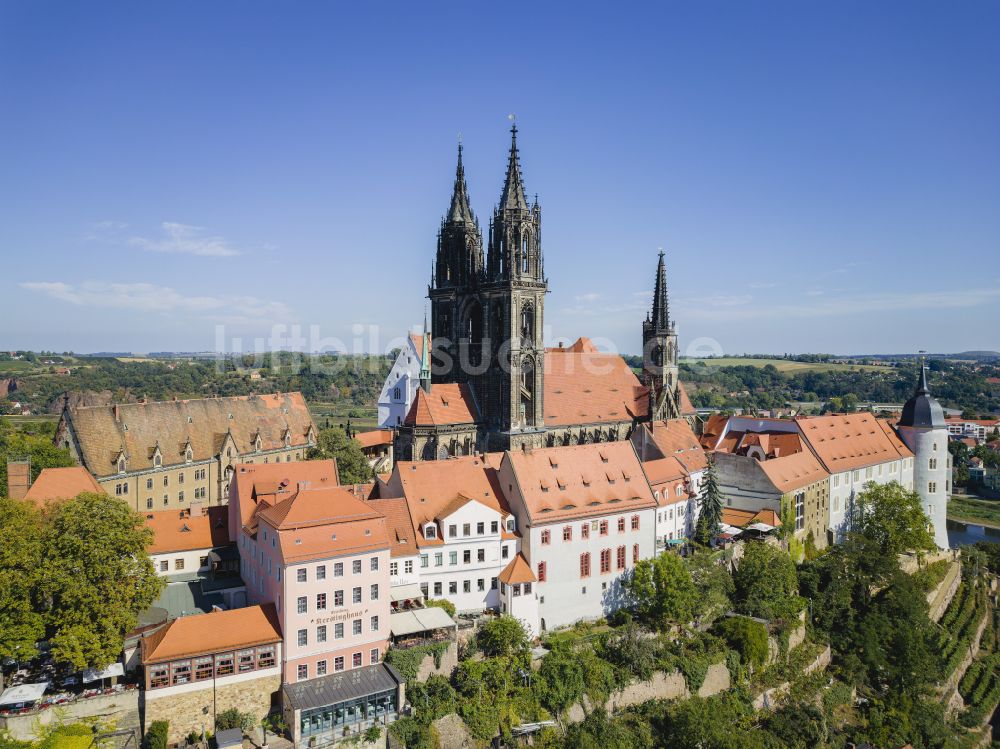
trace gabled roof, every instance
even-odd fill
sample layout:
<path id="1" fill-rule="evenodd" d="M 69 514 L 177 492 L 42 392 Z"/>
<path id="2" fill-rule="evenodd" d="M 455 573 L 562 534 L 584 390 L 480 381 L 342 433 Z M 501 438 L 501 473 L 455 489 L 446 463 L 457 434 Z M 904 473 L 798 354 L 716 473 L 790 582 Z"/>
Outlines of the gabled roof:
<path id="1" fill-rule="evenodd" d="M 279 642 L 282 640 L 279 620 L 273 604 L 269 604 L 181 617 L 172 621 L 142 640 L 142 664 L 159 663 L 178 659 L 224 652 Z"/>
<path id="2" fill-rule="evenodd" d="M 357 433 L 353 437 L 360 444 L 363 449 L 387 445 L 392 445 L 392 431 L 383 429 Z"/>
<path id="3" fill-rule="evenodd" d="M 318 488 L 299 487 L 295 494 L 259 511 L 258 522 L 271 527 L 277 534 L 277 543 L 284 563 L 293 563 L 382 549 L 391 549 L 391 544 L 384 516 L 366 502 L 357 498 L 350 492 L 340 487 Z"/>
<path id="4" fill-rule="evenodd" d="M 108 406 L 81 406 L 68 408 L 67 415 L 79 445 L 84 464 L 94 475 L 102 477 L 117 473 L 116 458 L 123 449 L 128 459 L 128 471 L 153 468 L 152 457 L 156 446 L 160 446 L 164 467 L 185 463 L 184 447 L 190 442 L 194 461 L 208 460 L 216 456 L 230 433 L 240 453 L 252 453 L 255 436 L 260 435 L 262 451 L 284 447 L 284 433 L 288 431 L 292 446 L 306 446 L 308 433 L 315 428 L 301 392 L 294 393 L 123 404 Z"/>
<path id="5" fill-rule="evenodd" d="M 410 515 L 405 498 L 370 499 L 369 504 L 385 517 L 390 544 L 390 555 L 394 557 L 403 557 L 412 556 L 418 553 L 416 533 Z"/>
<path id="6" fill-rule="evenodd" d="M 335 459 L 324 460 L 301 461 L 267 464 L 239 464 L 235 468 L 230 495 L 238 505 L 239 517 L 233 519 L 233 524 L 251 525 L 255 523 L 255 512 L 259 509 L 272 505 L 296 491 L 299 482 L 307 482 L 310 486 L 319 488 L 340 485 Z"/>
<path id="7" fill-rule="evenodd" d="M 514 472 L 527 512 L 533 522 L 541 523 L 561 521 L 574 518 L 588 517 L 655 507 L 653 494 L 631 442 L 623 441 L 536 449 L 529 452 L 508 451 L 504 458 Z"/>
<path id="8" fill-rule="evenodd" d="M 498 580 L 503 583 L 508 584 L 519 584 L 536 582 L 537 579 L 533 573 L 529 564 L 523 554 L 519 552 L 498 575 Z"/>
<path id="9" fill-rule="evenodd" d="M 457 499 L 464 505 L 471 498 L 496 511 L 502 516 L 510 514 L 507 502 L 501 490 L 494 465 L 488 465 L 481 456 L 467 456 L 438 461 L 412 462 L 400 461 L 395 464 L 392 474 L 387 482 L 387 486 L 400 491 L 405 499 L 417 535 L 418 545 L 434 545 L 438 541 L 425 539 L 423 535 L 424 526 L 457 509 L 455 505 Z"/>
<path id="10" fill-rule="evenodd" d="M 208 549 L 229 545 L 230 540 L 228 530 L 228 506 L 212 506 L 200 515 L 191 515 L 189 510 L 170 510 L 147 512 L 144 516 L 146 526 L 154 531 L 154 540 L 147 552 L 151 554 Z"/>
<path id="11" fill-rule="evenodd" d="M 708 459 L 704 450 L 687 421 L 681 418 L 662 421 L 653 422 L 648 428 L 649 437 L 660 453 L 662 457 L 675 457 L 690 474 L 707 469 Z"/>
<path id="12" fill-rule="evenodd" d="M 870 413 L 858 413 L 823 416 L 798 417 L 796 421 L 806 442 L 826 469 L 831 473 L 853 470 L 914 455 L 897 438 L 888 436 L 891 429 Z"/>
<path id="13" fill-rule="evenodd" d="M 761 469 L 776 488 L 783 493 L 796 490 L 827 478 L 829 474 L 811 452 L 806 451 L 769 459 L 758 463 Z"/>
<path id="14" fill-rule="evenodd" d="M 432 385 L 430 394 L 418 387 L 415 399 L 404 421 L 407 426 L 429 426 L 453 424 L 475 423 L 478 419 L 478 412 L 471 388 L 466 384 L 443 383 Z"/>
<path id="15" fill-rule="evenodd" d="M 78 466 L 71 467 L 51 468 L 44 468 L 26 493 L 25 499 L 40 504 L 50 500 L 74 498 L 82 493 L 91 493 L 104 494 L 105 491 L 85 468 Z"/>
<path id="16" fill-rule="evenodd" d="M 544 418 L 546 426 L 555 427 L 579 424 L 620 422 L 644 417 L 648 412 L 648 389 L 640 383 L 635 374 L 620 355 L 599 352 L 589 339 L 581 338 L 568 347 L 546 349 L 544 360 Z"/>

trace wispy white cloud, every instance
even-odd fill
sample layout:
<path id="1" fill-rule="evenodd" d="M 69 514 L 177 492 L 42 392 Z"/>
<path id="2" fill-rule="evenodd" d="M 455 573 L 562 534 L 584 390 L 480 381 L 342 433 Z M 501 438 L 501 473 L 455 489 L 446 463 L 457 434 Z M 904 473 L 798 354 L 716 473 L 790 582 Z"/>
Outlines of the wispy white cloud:
<path id="1" fill-rule="evenodd" d="M 756 301 L 751 297 L 721 297 L 722 304 L 712 298 L 686 299 L 679 302 L 687 318 L 707 320 L 731 319 L 735 313 L 741 319 L 768 319 L 842 317 L 898 311 L 960 309 L 1000 303 L 1000 288 L 963 289 L 917 292 L 877 292 L 830 296 L 824 294 L 812 295 L 807 291 L 808 301 Z"/>
<path id="2" fill-rule="evenodd" d="M 591 303 L 596 301 L 601 298 L 601 294 L 594 292 L 590 292 L 580 295 L 576 296 L 575 299 L 578 303 Z"/>
<path id="3" fill-rule="evenodd" d="M 230 245 L 223 237 L 207 234 L 205 228 L 174 222 L 162 222 L 161 227 L 163 236 L 157 239 L 140 236 L 133 236 L 128 239 L 128 244 L 151 252 L 185 254 L 201 256 L 227 257 L 241 255 L 240 251 Z"/>
<path id="4" fill-rule="evenodd" d="M 21 282 L 20 287 L 75 306 L 111 308 L 140 312 L 189 314 L 231 324 L 250 322 L 291 322 L 295 316 L 289 307 L 281 302 L 266 301 L 250 296 L 225 295 L 221 296 L 193 296 L 185 295 L 171 288 L 148 283 L 122 283 L 90 281 L 77 285 L 56 281 Z"/>

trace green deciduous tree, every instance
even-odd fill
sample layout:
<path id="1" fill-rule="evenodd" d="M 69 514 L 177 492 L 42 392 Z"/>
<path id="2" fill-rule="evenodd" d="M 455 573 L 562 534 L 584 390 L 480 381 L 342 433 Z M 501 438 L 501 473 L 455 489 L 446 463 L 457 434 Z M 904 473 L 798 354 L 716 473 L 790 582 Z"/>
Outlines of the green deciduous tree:
<path id="1" fill-rule="evenodd" d="M 639 560 L 625 582 L 626 591 L 631 598 L 637 615 L 652 627 L 664 629 L 673 624 L 685 624 L 693 618 L 697 593 L 689 571 L 681 558 L 672 552 L 665 552 L 651 559 Z"/>
<path id="2" fill-rule="evenodd" d="M 0 658 L 12 658 L 16 660 L 25 660 L 36 655 L 35 643 L 44 636 L 44 621 L 38 610 L 37 588 L 39 575 L 43 567 L 42 518 L 36 507 L 28 502 L 0 498 L 0 604 Z"/>
<path id="3" fill-rule="evenodd" d="M 44 616 L 55 660 L 68 662 L 77 668 L 106 666 L 117 658 L 122 648 L 124 635 L 136 626 L 139 614 L 150 606 L 162 590 L 163 580 L 157 576 L 146 550 L 152 540 L 152 531 L 146 527 L 140 515 L 123 503 L 98 494 L 83 494 L 52 506 L 44 528 L 45 570 L 38 582 L 47 602 Z"/>
<path id="4" fill-rule="evenodd" d="M 731 647 L 739 653 L 743 663 L 757 668 L 765 664 L 768 654 L 768 635 L 766 627 L 758 621 L 745 617 L 730 617 L 718 622 L 715 631 L 728 642 Z"/>
<path id="5" fill-rule="evenodd" d="M 935 548 L 934 540 L 928 530 L 929 521 L 921 506 L 919 495 L 914 491 L 907 490 L 895 481 L 884 485 L 870 484 L 857 496 L 851 520 L 851 532 L 869 539 L 884 555 L 895 555 L 905 551 L 927 551 Z"/>
<path id="6" fill-rule="evenodd" d="M 699 514 L 694 534 L 696 542 L 707 546 L 713 543 L 720 533 L 723 504 L 714 463 L 710 461 L 702 481 L 699 502 Z"/>
<path id="7" fill-rule="evenodd" d="M 508 614 L 489 620 L 481 626 L 477 634 L 478 645 L 483 653 L 489 657 L 512 657 L 526 654 L 529 648 L 529 643 L 527 633 L 522 623 Z"/>
<path id="8" fill-rule="evenodd" d="M 0 418 L 0 496 L 5 496 L 7 492 L 7 460 L 29 459 L 30 463 L 32 482 L 36 479 L 42 469 L 52 467 L 67 467 L 75 464 L 68 450 L 56 447 L 48 436 L 27 434 L 15 430 L 6 419 Z"/>
<path id="9" fill-rule="evenodd" d="M 764 542 L 752 541 L 745 545 L 744 554 L 734 575 L 736 606 L 741 613 L 767 619 L 787 618 L 798 612 L 798 583 L 795 566 L 788 554 L 778 547 Z"/>
<path id="10" fill-rule="evenodd" d="M 319 430 L 316 446 L 310 449 L 308 455 L 309 459 L 336 459 L 339 477 L 341 484 L 353 484 L 366 482 L 372 480 L 372 472 L 367 459 L 363 453 L 360 444 L 355 440 L 347 436 L 343 430 L 336 428 Z"/>

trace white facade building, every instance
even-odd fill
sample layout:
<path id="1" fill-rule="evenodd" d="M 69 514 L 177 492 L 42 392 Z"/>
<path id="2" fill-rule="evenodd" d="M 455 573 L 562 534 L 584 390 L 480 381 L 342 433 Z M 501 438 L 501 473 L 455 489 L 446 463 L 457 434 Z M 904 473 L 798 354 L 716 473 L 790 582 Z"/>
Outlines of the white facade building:
<path id="1" fill-rule="evenodd" d="M 655 498 L 630 441 L 579 445 L 506 453 L 498 476 L 522 535 L 521 552 L 537 582 L 530 587 L 538 606 L 538 621 L 529 624 L 537 632 L 607 615 L 626 604 L 622 581 L 638 560 L 654 557 Z M 531 609 L 523 600 L 519 602 L 522 615 Z"/>
<path id="2" fill-rule="evenodd" d="M 391 428 L 403 423 L 419 388 L 419 379 L 425 336 L 418 334 L 410 334 L 407 338 L 407 342 L 398 355 L 387 377 L 378 401 L 378 424 L 380 428 Z"/>
<path id="3" fill-rule="evenodd" d="M 496 482 L 496 471 L 486 456 L 468 456 L 441 461 L 398 462 L 389 478 L 380 484 L 380 496 L 401 497 L 408 511 L 416 542 L 417 559 L 412 576 L 405 573 L 407 558 L 398 559 L 398 584 L 418 583 L 427 598 L 449 600 L 459 612 L 480 612 L 486 609 L 500 610 L 499 574 L 517 554 L 519 541 L 515 521 Z"/>

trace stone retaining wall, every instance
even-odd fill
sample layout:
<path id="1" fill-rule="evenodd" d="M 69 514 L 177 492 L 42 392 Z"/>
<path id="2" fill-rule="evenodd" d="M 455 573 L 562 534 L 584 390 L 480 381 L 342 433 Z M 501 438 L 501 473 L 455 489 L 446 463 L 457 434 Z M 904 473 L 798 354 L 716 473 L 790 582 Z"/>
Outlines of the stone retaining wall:
<path id="1" fill-rule="evenodd" d="M 104 723 L 113 723 L 115 730 L 140 729 L 139 702 L 140 691 L 136 689 L 118 693 L 89 698 L 30 714 L 0 718 L 0 729 L 5 729 L 14 739 L 22 741 L 32 741 L 36 739 L 37 730 L 58 722 L 70 723 L 85 720 L 97 719 Z"/>
<path id="2" fill-rule="evenodd" d="M 650 680 L 629 683 L 623 690 L 612 693 L 607 702 L 607 708 L 611 712 L 646 702 L 655 699 L 664 699 L 689 698 L 691 695 L 681 671 L 676 670 L 668 673 L 656 672 Z M 731 687 L 730 673 L 724 661 L 709 666 L 704 680 L 697 693 L 699 697 L 709 697 L 727 690 Z M 582 703 L 575 703 L 567 710 L 566 721 L 570 723 L 582 721 L 593 706 L 586 696 Z"/>
<path id="3" fill-rule="evenodd" d="M 956 562 L 952 564 L 944 579 L 927 597 L 929 608 L 928 614 L 931 621 L 936 622 L 940 619 L 955 595 L 961 581 L 960 564 Z"/>
<path id="4" fill-rule="evenodd" d="M 420 665 L 417 672 L 415 681 L 425 681 L 432 675 L 438 674 L 449 677 L 458 664 L 458 643 L 452 642 L 441 656 L 441 665 L 438 667 L 432 654 L 426 655 Z"/>
<path id="5" fill-rule="evenodd" d="M 790 682 L 784 682 L 777 686 L 764 691 L 755 698 L 753 702 L 754 708 L 758 710 L 766 709 L 773 710 L 780 702 L 782 697 L 786 695 L 791 686 Z M 803 670 L 803 674 L 809 674 L 819 669 L 827 667 L 831 663 L 832 651 L 828 645 L 813 661 L 805 666 Z"/>
<path id="6" fill-rule="evenodd" d="M 211 682 L 207 682 L 207 688 L 146 699 L 144 730 L 154 721 L 165 720 L 169 723 L 168 742 L 182 742 L 190 732 L 201 734 L 202 729 L 211 730 L 213 723 L 213 716 L 233 707 L 241 712 L 252 713 L 258 720 L 270 712 L 273 696 L 281 687 L 280 673 L 270 676 L 243 681 L 233 684 L 217 685 L 213 707 L 213 690 Z"/>

